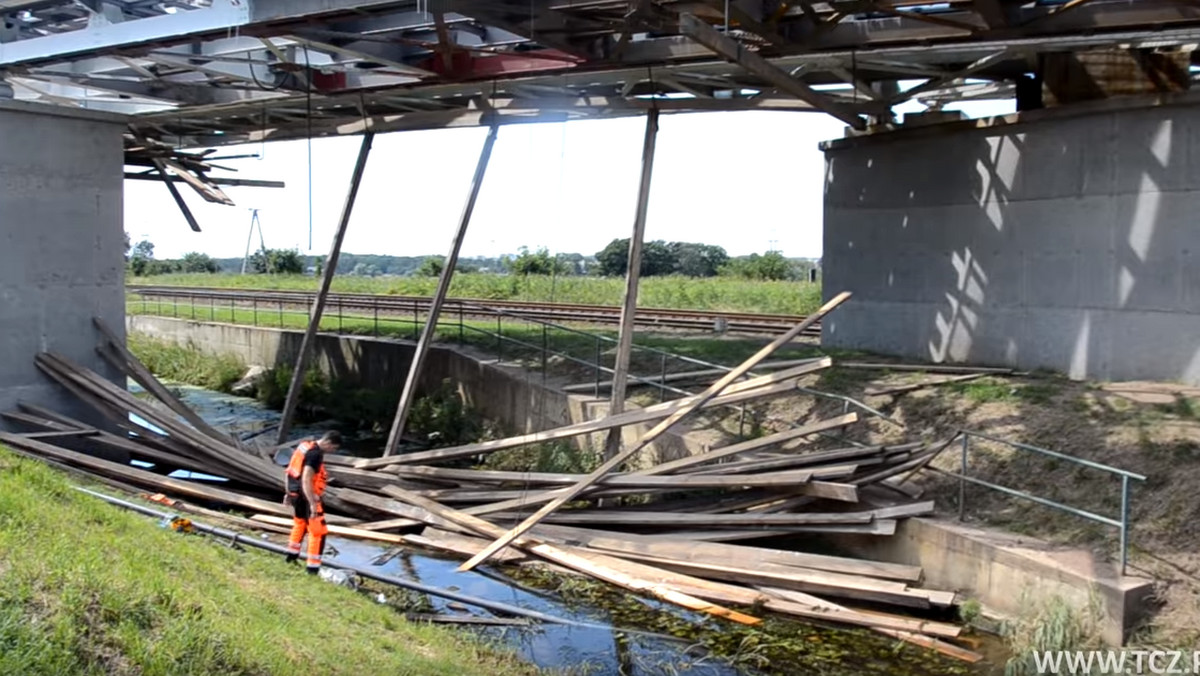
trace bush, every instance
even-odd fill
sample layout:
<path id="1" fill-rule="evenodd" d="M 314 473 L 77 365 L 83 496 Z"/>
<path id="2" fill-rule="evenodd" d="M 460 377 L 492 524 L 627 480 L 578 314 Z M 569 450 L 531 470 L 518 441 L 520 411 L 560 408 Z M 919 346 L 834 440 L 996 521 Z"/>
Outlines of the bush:
<path id="1" fill-rule="evenodd" d="M 282 249 L 261 249 L 251 256 L 250 262 L 252 270 L 257 274 L 303 274 L 305 270 L 304 262 L 298 250 L 292 249 L 288 250 Z"/>
<path id="2" fill-rule="evenodd" d="M 185 254 L 180 262 L 180 272 L 187 273 L 216 273 L 220 270 L 216 261 L 206 254 L 198 252 L 190 252 Z"/>
<path id="3" fill-rule="evenodd" d="M 413 405 L 408 417 L 406 429 L 415 436 L 420 436 L 427 440 L 434 446 L 451 446 L 478 441 L 482 434 L 482 424 L 477 414 L 468 408 L 451 380 L 445 379 L 437 390 L 424 397 L 419 398 Z"/>

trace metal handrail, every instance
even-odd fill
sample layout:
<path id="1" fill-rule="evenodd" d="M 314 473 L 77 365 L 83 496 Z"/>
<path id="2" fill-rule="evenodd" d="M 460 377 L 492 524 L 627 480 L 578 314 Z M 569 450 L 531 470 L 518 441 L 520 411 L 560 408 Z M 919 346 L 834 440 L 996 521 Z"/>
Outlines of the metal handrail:
<path id="1" fill-rule="evenodd" d="M 981 486 L 1116 528 L 1120 530 L 1120 558 L 1121 574 L 1125 576 L 1127 569 L 1129 536 L 1130 480 L 1145 481 L 1147 477 L 1136 473 L 1051 450 L 1019 442 L 1011 441 L 972 431 L 960 430 L 959 435 L 962 439 L 960 469 L 958 473 L 931 467 L 935 471 L 959 479 L 959 521 L 965 520 L 966 490 L 967 483 Z M 968 476 L 968 461 L 971 437 L 1066 461 L 1080 466 L 1098 470 L 1121 478 L 1121 518 L 1116 519 L 1071 506 L 1026 492 Z"/>

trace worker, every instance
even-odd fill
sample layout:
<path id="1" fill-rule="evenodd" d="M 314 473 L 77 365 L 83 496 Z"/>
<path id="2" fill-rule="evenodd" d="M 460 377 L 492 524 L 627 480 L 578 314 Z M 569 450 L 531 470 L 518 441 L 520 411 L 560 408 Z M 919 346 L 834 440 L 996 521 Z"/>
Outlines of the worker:
<path id="1" fill-rule="evenodd" d="M 286 559 L 289 563 L 298 561 L 301 551 L 301 542 L 308 533 L 307 573 L 316 574 L 320 569 L 327 529 L 322 498 L 328 480 L 323 454 L 333 452 L 340 448 L 342 441 L 340 433 L 330 429 L 318 440 L 308 439 L 300 443 L 294 451 L 285 472 L 285 491 L 284 504 L 293 507 L 293 528 L 290 534 Z"/>

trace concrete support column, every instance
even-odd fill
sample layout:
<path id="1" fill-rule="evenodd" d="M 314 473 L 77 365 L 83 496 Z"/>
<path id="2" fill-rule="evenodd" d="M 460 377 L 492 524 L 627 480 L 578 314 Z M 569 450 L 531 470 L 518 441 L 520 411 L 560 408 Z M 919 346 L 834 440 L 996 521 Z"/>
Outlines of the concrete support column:
<path id="1" fill-rule="evenodd" d="M 0 101 L 0 411 L 12 410 L 18 401 L 32 402 L 89 422 L 99 422 L 92 411 L 39 371 L 33 361 L 40 351 L 54 351 L 123 385 L 125 377 L 109 366 L 95 351 L 98 340 L 91 318 L 98 315 L 123 339 L 125 327 L 123 209 L 123 116 L 12 101 Z"/>
<path id="2" fill-rule="evenodd" d="M 826 143 L 823 273 L 825 295 L 850 290 L 855 297 L 822 325 L 823 345 L 899 355 L 923 361 L 1051 369 L 1080 379 L 1180 381 L 1200 386 L 1200 135 L 1200 99 L 1180 97 L 1168 105 L 1129 97 L 1086 109 L 1045 109 L 992 120 L 942 123 Z"/>

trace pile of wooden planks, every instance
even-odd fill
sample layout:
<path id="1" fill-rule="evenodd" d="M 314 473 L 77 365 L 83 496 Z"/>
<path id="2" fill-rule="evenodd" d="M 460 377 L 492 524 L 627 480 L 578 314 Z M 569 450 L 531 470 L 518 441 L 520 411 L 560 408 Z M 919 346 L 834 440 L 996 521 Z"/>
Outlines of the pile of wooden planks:
<path id="1" fill-rule="evenodd" d="M 378 458 L 328 457 L 330 521 L 341 535 L 431 548 L 458 556 L 507 564 L 545 562 L 701 612 L 752 625 L 761 619 L 740 609 L 755 608 L 810 620 L 860 626 L 971 662 L 980 657 L 947 640 L 960 636 L 961 627 L 919 617 L 956 604 L 954 593 L 924 587 L 919 567 L 800 551 L 819 534 L 892 535 L 900 519 L 932 513 L 934 503 L 914 501 L 911 489 L 894 485 L 898 478 L 923 466 L 948 443 L 913 442 L 890 446 L 818 447 L 818 436 L 857 423 L 853 412 L 637 470 L 623 469 L 618 462 L 588 474 L 498 471 L 479 468 L 479 460 L 496 451 L 550 440 L 574 438 L 622 426 L 659 422 L 637 445 L 703 407 L 760 399 L 795 390 L 797 377 L 830 366 L 826 359 L 805 362 L 754 379 L 732 379 L 701 394 L 576 425 L 510 438 Z M 151 398 L 136 397 L 97 374 L 51 352 L 37 355 L 36 366 L 125 433 L 118 435 L 38 407 L 23 404 L 4 418 L 35 431 L 24 434 L 0 433 L 0 442 L 19 452 L 130 490 L 155 492 L 250 513 L 241 525 L 274 528 L 287 525 L 290 512 L 281 503 L 282 467 L 200 420 L 118 343 L 111 331 L 99 324 L 102 356 L 145 387 Z M 96 457 L 103 450 L 122 452 L 146 465 L 145 469 Z M 165 476 L 180 468 L 225 480 L 196 481 Z M 872 610 L 858 609 L 844 604 L 871 604 Z"/>

